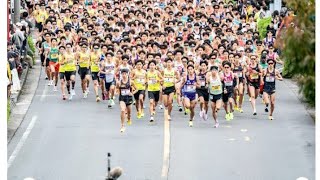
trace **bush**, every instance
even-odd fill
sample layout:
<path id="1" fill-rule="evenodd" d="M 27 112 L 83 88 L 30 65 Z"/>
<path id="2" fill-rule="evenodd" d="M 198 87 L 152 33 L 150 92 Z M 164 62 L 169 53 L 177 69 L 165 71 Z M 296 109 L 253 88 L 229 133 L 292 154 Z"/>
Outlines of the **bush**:
<path id="1" fill-rule="evenodd" d="M 259 33 L 260 39 L 264 39 L 266 36 L 267 30 L 267 26 L 271 23 L 272 19 L 272 17 L 268 17 L 266 18 L 260 19 L 257 25 L 257 26 Z"/>
<path id="2" fill-rule="evenodd" d="M 33 62 L 34 66 L 35 64 L 35 56 L 34 55 L 36 50 L 35 45 L 31 36 L 28 36 L 27 39 L 28 45 L 31 51 L 32 52 L 27 52 L 30 57 L 31 55 Z"/>
<path id="3" fill-rule="evenodd" d="M 315 19 L 313 18 L 315 13 L 315 1 L 313 0 L 308 1 L 292 0 L 286 0 L 287 6 L 293 9 L 297 16 L 286 17 L 285 24 L 286 22 L 286 27 L 285 31 L 278 33 L 284 38 L 277 38 L 278 44 L 281 44 L 282 53 L 282 57 L 285 61 L 283 73 L 284 77 L 290 77 L 297 76 L 300 89 L 306 100 L 313 106 L 315 105 Z M 291 26 L 291 23 L 294 23 L 294 26 Z"/>

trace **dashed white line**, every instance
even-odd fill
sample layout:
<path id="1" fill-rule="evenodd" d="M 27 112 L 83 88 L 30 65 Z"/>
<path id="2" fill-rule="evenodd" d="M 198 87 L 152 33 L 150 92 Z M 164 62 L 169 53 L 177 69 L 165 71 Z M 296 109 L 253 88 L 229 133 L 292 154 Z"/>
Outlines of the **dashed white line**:
<path id="1" fill-rule="evenodd" d="M 20 140 L 16 147 L 15 148 L 9 159 L 7 163 L 7 168 L 9 169 L 13 162 L 17 156 L 21 149 L 28 137 L 31 131 L 34 126 L 37 119 L 37 116 L 33 116 L 32 119 L 23 135 Z"/>

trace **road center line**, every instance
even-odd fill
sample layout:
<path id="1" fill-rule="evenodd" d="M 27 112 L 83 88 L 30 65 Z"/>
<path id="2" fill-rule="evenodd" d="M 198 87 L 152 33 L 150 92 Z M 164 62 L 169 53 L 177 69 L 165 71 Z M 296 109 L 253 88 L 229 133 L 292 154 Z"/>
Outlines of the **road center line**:
<path id="1" fill-rule="evenodd" d="M 19 142 L 15 148 L 9 159 L 7 163 L 7 168 L 9 169 L 13 162 L 17 156 L 22 147 L 27 139 L 37 119 L 37 116 L 33 116 L 31 121 L 28 126 L 28 127 L 21 138 Z"/>
<path id="2" fill-rule="evenodd" d="M 164 141 L 163 158 L 162 174 L 161 176 L 163 180 L 166 179 L 168 179 L 169 164 L 170 150 L 170 122 L 168 120 L 168 110 L 165 110 L 164 113 Z"/>
<path id="3" fill-rule="evenodd" d="M 46 84 L 42 94 L 40 98 L 40 102 L 43 102 L 47 95 L 46 95 L 48 90 L 48 86 Z"/>

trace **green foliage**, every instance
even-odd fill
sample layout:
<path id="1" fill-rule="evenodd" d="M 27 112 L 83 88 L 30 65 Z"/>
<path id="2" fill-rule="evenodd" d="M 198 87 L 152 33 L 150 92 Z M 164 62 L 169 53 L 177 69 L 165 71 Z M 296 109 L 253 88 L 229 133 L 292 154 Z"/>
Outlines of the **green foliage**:
<path id="1" fill-rule="evenodd" d="M 266 37 L 267 30 L 267 26 L 271 23 L 272 19 L 272 17 L 266 17 L 268 18 L 264 18 L 259 20 L 257 25 L 259 33 L 260 39 L 262 39 Z"/>
<path id="2" fill-rule="evenodd" d="M 35 56 L 34 55 L 36 50 L 34 42 L 31 36 L 28 36 L 27 39 L 28 44 L 31 51 L 32 52 L 27 52 L 30 57 L 31 55 L 33 62 L 34 66 L 35 64 Z"/>
<path id="3" fill-rule="evenodd" d="M 7 123 L 9 121 L 9 117 L 11 112 L 9 111 L 11 111 L 10 108 L 10 104 L 8 99 L 7 101 Z"/>
<path id="4" fill-rule="evenodd" d="M 313 17 L 315 13 L 315 1 L 313 0 L 308 1 L 292 0 L 286 0 L 288 7 L 292 8 L 297 16 L 294 16 L 294 22 L 296 27 L 288 26 L 283 34 L 284 35 L 281 39 L 283 45 L 282 50 L 282 58 L 286 60 L 284 67 L 283 75 L 286 77 L 298 76 L 298 82 L 300 86 L 300 91 L 304 96 L 307 101 L 313 106 L 315 105 L 315 22 Z"/>

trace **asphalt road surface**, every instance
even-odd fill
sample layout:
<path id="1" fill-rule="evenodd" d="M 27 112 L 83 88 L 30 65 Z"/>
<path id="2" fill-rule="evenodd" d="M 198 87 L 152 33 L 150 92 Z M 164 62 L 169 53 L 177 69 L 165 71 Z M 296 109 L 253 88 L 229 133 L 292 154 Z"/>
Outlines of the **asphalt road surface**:
<path id="1" fill-rule="evenodd" d="M 127 126 L 125 133 L 120 134 L 120 112 L 117 100 L 114 108 L 108 110 L 106 101 L 97 103 L 93 94 L 93 83 L 90 84 L 90 93 L 88 99 L 82 99 L 79 78 L 76 83 L 76 97 L 71 101 L 62 101 L 60 92 L 53 92 L 52 87 L 47 86 L 47 82 L 44 78 L 43 72 L 33 100 L 23 122 L 12 140 L 8 145 L 8 180 L 19 180 L 29 177 L 38 180 L 103 180 L 107 170 L 107 152 L 111 153 L 111 167 L 120 166 L 125 171 L 119 180 L 156 180 L 161 179 L 182 180 L 292 180 L 303 176 L 311 180 L 315 180 L 315 125 L 303 106 L 290 88 L 283 82 L 277 82 L 277 91 L 276 108 L 273 121 L 268 120 L 268 116 L 265 112 L 260 98 L 258 98 L 257 111 L 258 115 L 254 117 L 247 97 L 245 97 L 244 108 L 244 113 L 234 112 L 235 119 L 230 122 L 224 120 L 224 111 L 219 111 L 220 125 L 217 129 L 213 128 L 213 121 L 212 117 L 207 121 L 200 120 L 198 113 L 199 105 L 197 111 L 193 128 L 188 127 L 188 117 L 178 111 L 175 105 L 171 123 L 164 123 L 164 111 L 157 109 L 155 125 L 148 125 L 148 115 L 141 120 L 136 120 L 136 111 L 133 110 L 133 122 L 131 126 Z"/>

